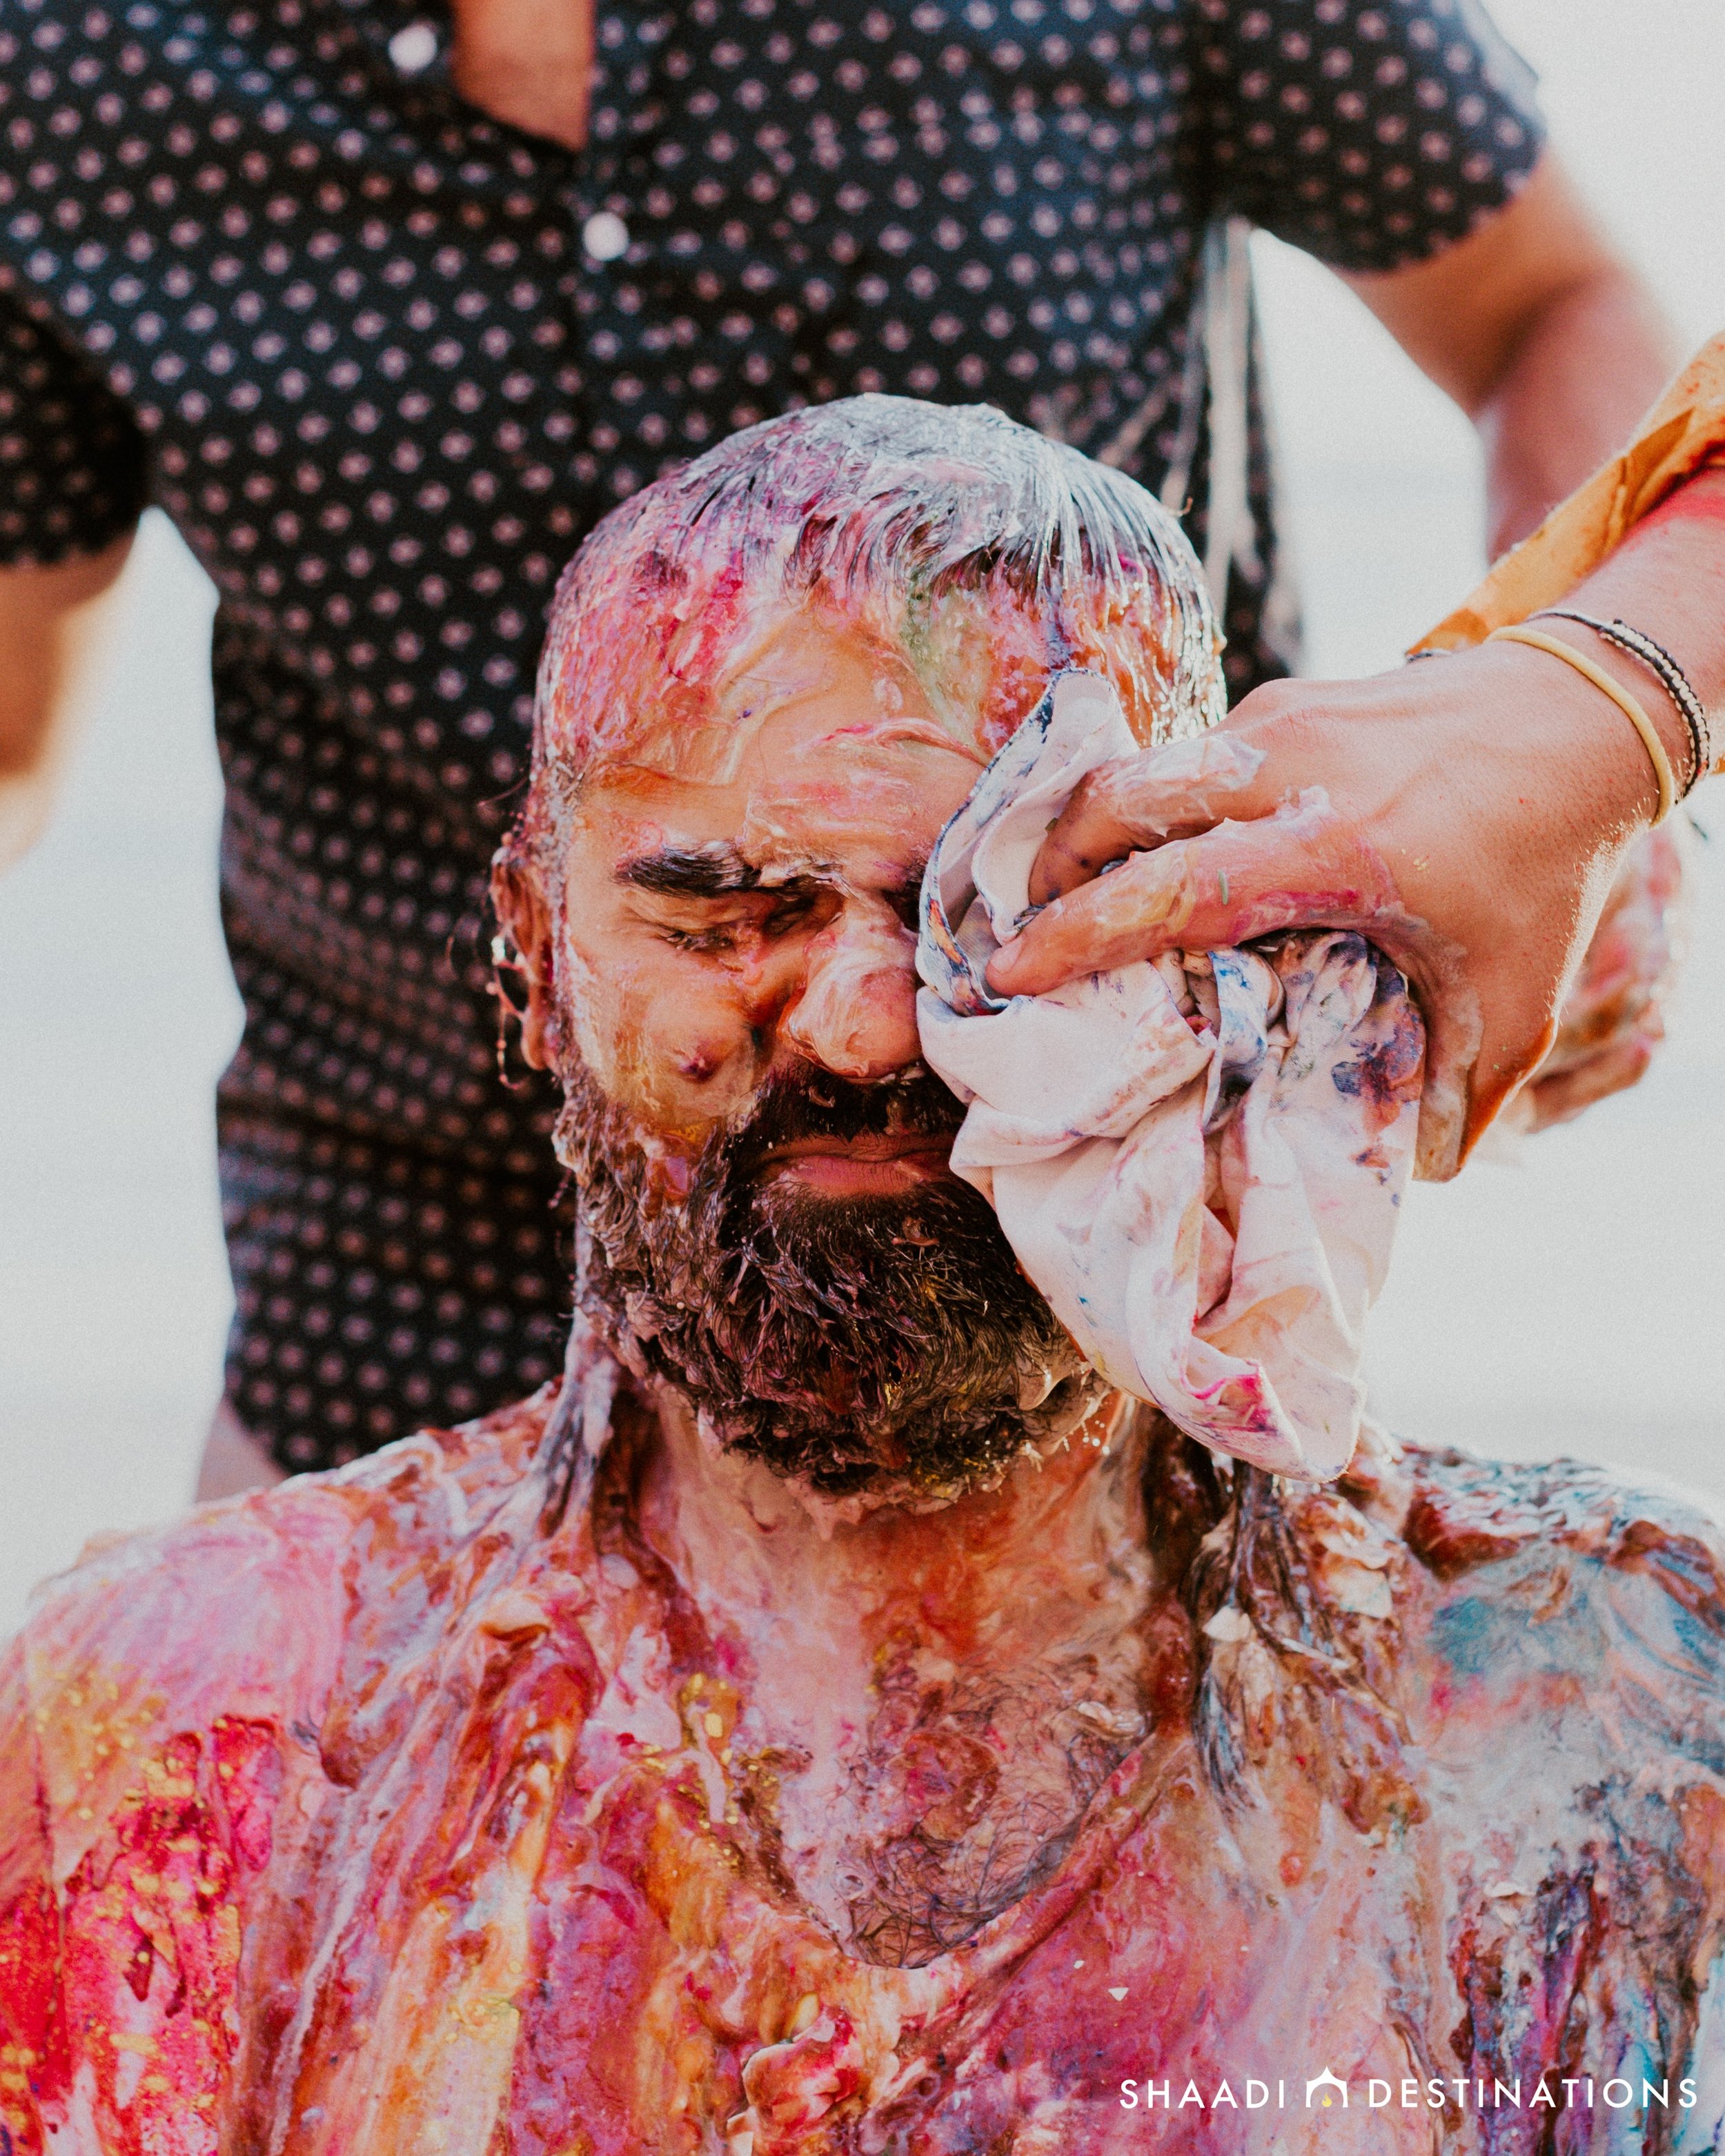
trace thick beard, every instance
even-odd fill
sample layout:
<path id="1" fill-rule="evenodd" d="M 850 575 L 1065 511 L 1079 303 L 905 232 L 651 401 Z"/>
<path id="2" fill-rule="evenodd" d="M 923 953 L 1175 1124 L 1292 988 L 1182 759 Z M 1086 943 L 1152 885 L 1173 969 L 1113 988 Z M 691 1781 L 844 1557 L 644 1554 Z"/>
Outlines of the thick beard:
<path id="1" fill-rule="evenodd" d="M 758 1177 L 768 1146 L 800 1136 L 953 1131 L 961 1112 L 954 1098 L 930 1077 L 859 1087 L 809 1067 L 768 1080 L 743 1125 L 717 1130 L 674 1181 L 633 1118 L 608 1100 L 585 1067 L 567 1071 L 556 1147 L 579 1185 L 578 1301 L 629 1367 L 684 1394 L 726 1448 L 757 1459 L 829 1498 L 870 1495 L 936 1502 L 994 1481 L 1025 1444 L 1071 1424 L 1097 1384 L 1040 1294 L 1023 1275 L 987 1201 L 970 1186 L 947 1178 L 916 1184 L 903 1195 L 839 1201 L 815 1197 L 785 1177 Z"/>

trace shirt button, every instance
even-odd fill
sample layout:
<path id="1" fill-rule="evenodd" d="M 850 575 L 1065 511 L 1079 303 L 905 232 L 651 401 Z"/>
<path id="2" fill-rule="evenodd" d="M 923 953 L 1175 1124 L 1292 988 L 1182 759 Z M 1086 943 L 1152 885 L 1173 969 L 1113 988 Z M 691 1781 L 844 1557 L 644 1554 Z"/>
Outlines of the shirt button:
<path id="1" fill-rule="evenodd" d="M 587 218 L 582 230 L 582 243 L 586 254 L 593 259 L 602 263 L 614 260 L 625 254 L 631 242 L 627 225 L 620 216 L 608 210 L 600 210 Z"/>
<path id="2" fill-rule="evenodd" d="M 391 60 L 400 73 L 409 76 L 423 73 L 438 57 L 439 42 L 437 33 L 429 23 L 415 21 L 398 30 L 388 40 L 388 49 Z"/>

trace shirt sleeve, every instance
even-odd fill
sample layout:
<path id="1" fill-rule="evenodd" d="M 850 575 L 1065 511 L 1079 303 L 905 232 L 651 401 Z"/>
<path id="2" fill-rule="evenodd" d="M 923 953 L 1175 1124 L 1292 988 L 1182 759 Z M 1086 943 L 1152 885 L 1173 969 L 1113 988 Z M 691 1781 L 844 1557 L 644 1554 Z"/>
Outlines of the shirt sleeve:
<path id="1" fill-rule="evenodd" d="M 1240 214 L 1340 270 L 1388 271 L 1430 256 L 1505 206 L 1530 173 L 1545 138 L 1532 71 L 1502 37 L 1476 0 L 1208 0 L 1200 13 L 1196 85 L 1204 106 L 1214 211 Z"/>
<path id="2" fill-rule="evenodd" d="M 49 326 L 31 317 L 8 295 L 0 291 L 0 566 L 49 565 L 78 554 L 97 552 L 133 529 L 149 497 L 144 437 L 131 413 L 90 365 Z"/>

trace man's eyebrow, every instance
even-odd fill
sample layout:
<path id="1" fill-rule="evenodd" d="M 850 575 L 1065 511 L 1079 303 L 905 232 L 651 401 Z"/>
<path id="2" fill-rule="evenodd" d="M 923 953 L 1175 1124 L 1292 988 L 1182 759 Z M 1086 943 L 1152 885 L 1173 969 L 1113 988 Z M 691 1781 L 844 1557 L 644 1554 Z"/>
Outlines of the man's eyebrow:
<path id="1" fill-rule="evenodd" d="M 668 847 L 634 857 L 617 870 L 618 881 L 660 896 L 698 899 L 716 898 L 735 893 L 768 891 L 793 896 L 811 892 L 826 880 L 817 870 L 770 879 L 727 842 L 716 841 L 696 848 Z M 908 865 L 900 880 L 885 895 L 894 897 L 915 894 L 920 888 L 926 862 Z"/>
<path id="2" fill-rule="evenodd" d="M 726 842 L 715 842 L 694 849 L 665 848 L 628 860 L 618 871 L 618 880 L 658 895 L 708 899 L 766 887 L 761 870 Z M 793 882 L 805 883 L 809 879 L 793 879 Z"/>

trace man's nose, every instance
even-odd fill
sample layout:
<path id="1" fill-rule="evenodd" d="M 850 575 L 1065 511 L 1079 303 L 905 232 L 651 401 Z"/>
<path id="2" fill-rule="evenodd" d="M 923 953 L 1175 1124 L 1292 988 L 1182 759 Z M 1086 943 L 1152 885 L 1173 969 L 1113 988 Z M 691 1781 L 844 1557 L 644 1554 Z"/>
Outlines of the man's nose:
<path id="1" fill-rule="evenodd" d="M 838 916 L 806 947 L 802 988 L 780 1020 L 780 1033 L 811 1061 L 838 1075 L 860 1082 L 883 1079 L 920 1060 L 921 1049 L 916 1019 L 915 939 L 886 901 L 848 896 Z"/>

